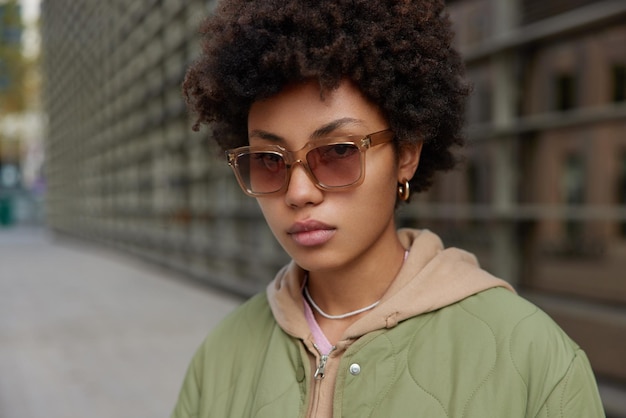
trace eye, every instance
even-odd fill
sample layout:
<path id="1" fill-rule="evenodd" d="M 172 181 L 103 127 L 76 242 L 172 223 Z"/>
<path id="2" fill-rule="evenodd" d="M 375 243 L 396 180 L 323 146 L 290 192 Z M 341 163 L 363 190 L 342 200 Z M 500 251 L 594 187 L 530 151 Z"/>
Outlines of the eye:
<path id="1" fill-rule="evenodd" d="M 356 146 L 352 144 L 333 144 L 325 146 L 319 148 L 319 153 L 323 160 L 328 160 L 348 158 L 358 152 L 358 150 Z"/>
<path id="2" fill-rule="evenodd" d="M 257 167 L 262 167 L 270 171 L 275 172 L 281 170 L 284 166 L 284 161 L 281 155 L 271 153 L 252 153 L 252 159 Z"/>

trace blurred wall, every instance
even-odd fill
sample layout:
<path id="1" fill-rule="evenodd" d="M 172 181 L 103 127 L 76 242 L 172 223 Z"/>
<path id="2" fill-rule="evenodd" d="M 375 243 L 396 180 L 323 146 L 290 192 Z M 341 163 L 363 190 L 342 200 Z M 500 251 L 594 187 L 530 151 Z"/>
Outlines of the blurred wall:
<path id="1" fill-rule="evenodd" d="M 258 213 L 255 202 L 241 195 L 227 166 L 218 161 L 218 153 L 207 138 L 207 132 L 193 133 L 185 108 L 180 87 L 187 65 L 199 55 L 198 23 L 210 12 L 213 3 L 206 1 L 93 1 L 55 0 L 42 3 L 42 31 L 45 80 L 43 96 L 48 116 L 46 162 L 49 189 L 46 207 L 48 225 L 57 231 L 107 243 L 228 288 L 246 295 L 259 289 L 286 260 Z"/>

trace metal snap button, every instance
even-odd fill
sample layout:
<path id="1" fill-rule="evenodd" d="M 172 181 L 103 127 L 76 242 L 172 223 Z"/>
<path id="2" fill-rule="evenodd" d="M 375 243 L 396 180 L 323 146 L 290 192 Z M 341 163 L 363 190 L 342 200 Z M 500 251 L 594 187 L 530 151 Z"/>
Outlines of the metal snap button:
<path id="1" fill-rule="evenodd" d="M 351 374 L 356 376 L 357 375 L 361 372 L 361 368 L 359 364 L 355 363 L 354 363 L 350 365 L 349 370 Z"/>

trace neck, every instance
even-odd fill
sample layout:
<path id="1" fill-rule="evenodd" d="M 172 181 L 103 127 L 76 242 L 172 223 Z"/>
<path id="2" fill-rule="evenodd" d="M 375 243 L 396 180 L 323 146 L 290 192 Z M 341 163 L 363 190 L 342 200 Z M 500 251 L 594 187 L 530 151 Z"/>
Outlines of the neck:
<path id="1" fill-rule="evenodd" d="M 405 250 L 398 241 L 392 248 L 387 247 L 386 252 L 375 257 L 367 255 L 338 271 L 310 271 L 307 286 L 311 297 L 324 312 L 330 315 L 341 315 L 367 307 L 379 301 L 395 278 L 403 263 Z"/>

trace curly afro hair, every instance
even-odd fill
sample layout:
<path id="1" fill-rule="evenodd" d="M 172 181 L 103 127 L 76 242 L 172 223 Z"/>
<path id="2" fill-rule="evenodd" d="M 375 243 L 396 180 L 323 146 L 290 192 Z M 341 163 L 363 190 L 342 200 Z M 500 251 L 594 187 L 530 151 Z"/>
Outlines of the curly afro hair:
<path id="1" fill-rule="evenodd" d="M 223 150 L 247 144 L 247 116 L 252 103 L 276 94 L 289 84 L 314 79 L 318 81 L 322 92 L 336 88 L 344 77 L 352 80 L 366 96 L 381 108 L 395 134 L 396 147 L 424 140 L 419 167 L 410 184 L 413 191 L 424 191 L 431 185 L 436 170 L 449 170 L 457 164 L 451 148 L 463 144 L 462 129 L 465 100 L 470 90 L 462 77 L 464 70 L 461 57 L 451 45 L 453 34 L 443 0 L 229 0 L 221 2 L 216 11 L 204 21 L 201 27 L 203 53 L 187 72 L 182 88 L 189 108 L 198 115 L 194 130 L 204 123 L 211 125 L 215 139 Z"/>

